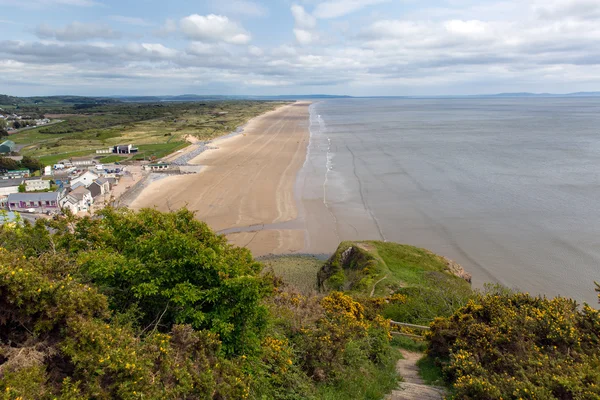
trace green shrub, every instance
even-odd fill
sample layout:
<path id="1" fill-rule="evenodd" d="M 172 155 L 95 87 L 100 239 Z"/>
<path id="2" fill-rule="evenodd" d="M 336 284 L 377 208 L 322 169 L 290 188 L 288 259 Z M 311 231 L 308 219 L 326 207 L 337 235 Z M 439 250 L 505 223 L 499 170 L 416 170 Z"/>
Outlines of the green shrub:
<path id="1" fill-rule="evenodd" d="M 429 352 L 444 368 L 446 379 L 453 384 L 456 399 L 491 399 L 504 398 L 555 399 L 594 399 L 600 397 L 600 313 L 586 305 L 581 310 L 573 300 L 558 297 L 553 299 L 540 298 L 521 293 L 512 294 L 504 292 L 482 296 L 466 305 L 449 318 L 439 318 L 431 325 Z"/>

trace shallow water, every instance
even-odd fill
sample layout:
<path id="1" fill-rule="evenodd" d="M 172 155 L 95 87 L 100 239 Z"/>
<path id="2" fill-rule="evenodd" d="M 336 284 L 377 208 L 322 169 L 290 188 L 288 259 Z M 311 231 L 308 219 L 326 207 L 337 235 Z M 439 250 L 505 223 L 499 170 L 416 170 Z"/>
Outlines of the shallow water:
<path id="1" fill-rule="evenodd" d="M 593 280 L 600 280 L 600 208 L 597 204 L 600 197 L 600 98 L 555 98 L 551 99 L 361 99 L 328 100 L 311 105 L 311 141 L 306 162 L 299 176 L 298 193 L 304 205 L 308 235 L 306 252 L 332 251 L 339 239 L 376 239 L 394 241 L 424 247 L 455 260 L 473 274 L 475 287 L 487 282 L 497 282 L 534 293 L 569 296 L 581 301 L 596 303 Z M 327 211 L 319 214 L 318 206 Z"/>

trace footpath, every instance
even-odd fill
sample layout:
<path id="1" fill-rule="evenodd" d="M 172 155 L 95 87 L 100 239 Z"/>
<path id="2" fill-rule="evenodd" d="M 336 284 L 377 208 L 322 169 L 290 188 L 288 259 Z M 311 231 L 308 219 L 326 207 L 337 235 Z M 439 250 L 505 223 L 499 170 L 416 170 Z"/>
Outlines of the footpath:
<path id="1" fill-rule="evenodd" d="M 399 388 L 391 393 L 385 400 L 443 400 L 444 396 L 444 390 L 436 387 L 426 385 L 419 375 L 418 371 L 417 362 L 424 355 L 421 353 L 413 352 L 405 350 L 400 350 L 404 359 L 399 360 L 396 367 L 398 373 L 403 379 Z"/>

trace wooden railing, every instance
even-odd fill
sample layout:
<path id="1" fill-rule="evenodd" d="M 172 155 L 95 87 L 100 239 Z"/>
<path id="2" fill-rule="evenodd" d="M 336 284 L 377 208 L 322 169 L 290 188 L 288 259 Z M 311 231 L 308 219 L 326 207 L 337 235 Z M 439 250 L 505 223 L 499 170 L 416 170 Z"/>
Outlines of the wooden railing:
<path id="1" fill-rule="evenodd" d="M 425 330 L 429 330 L 430 328 L 431 327 L 412 324 L 393 321 L 390 321 L 390 324 L 393 326 L 405 327 L 413 329 Z M 403 332 L 391 331 L 391 334 L 394 335 L 402 336 L 417 339 L 424 339 L 424 337 L 423 336 L 406 333 Z"/>

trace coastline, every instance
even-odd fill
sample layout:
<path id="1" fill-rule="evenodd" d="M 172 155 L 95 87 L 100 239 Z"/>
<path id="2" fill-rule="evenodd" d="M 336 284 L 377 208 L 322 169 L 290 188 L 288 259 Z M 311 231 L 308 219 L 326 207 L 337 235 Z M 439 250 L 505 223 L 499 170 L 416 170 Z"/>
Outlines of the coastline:
<path id="1" fill-rule="evenodd" d="M 189 164 L 203 166 L 202 171 L 196 174 L 171 176 L 152 182 L 145 186 L 131 203 L 130 208 L 137 209 L 151 207 L 162 211 L 175 210 L 184 206 L 196 212 L 197 218 L 206 222 L 213 230 L 225 233 L 231 244 L 247 247 L 257 256 L 303 251 L 305 240 L 304 226 L 298 221 L 299 209 L 295 192 L 298 173 L 305 163 L 309 138 L 309 102 L 297 102 L 283 106 L 254 118 L 232 134 L 213 140 L 210 148 L 190 160 Z"/>

